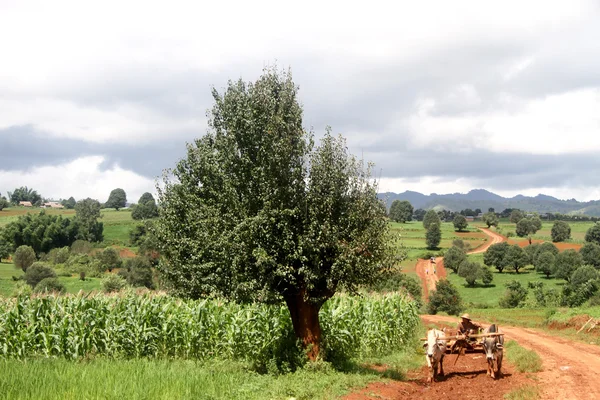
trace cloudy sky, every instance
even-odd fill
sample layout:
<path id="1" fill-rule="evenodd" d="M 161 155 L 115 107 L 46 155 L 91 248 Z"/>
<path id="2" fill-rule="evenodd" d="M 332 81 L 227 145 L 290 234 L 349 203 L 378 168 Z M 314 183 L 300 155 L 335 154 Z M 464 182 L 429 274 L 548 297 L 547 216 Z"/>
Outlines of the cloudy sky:
<path id="1" fill-rule="evenodd" d="M 211 105 L 210 87 L 223 88 L 228 79 L 256 80 L 264 66 L 275 63 L 282 68 L 291 67 L 305 109 L 305 125 L 320 135 L 327 124 L 347 138 L 350 150 L 376 163 L 382 191 L 463 192 L 480 187 L 505 195 L 542 193 L 581 200 L 600 199 L 600 3 L 596 1 L 447 1 L 391 2 L 306 1 L 291 3 L 276 1 L 104 1 L 100 2 L 0 0 L 0 194 L 26 184 L 50 198 L 91 197 L 104 201 L 112 188 L 122 187 L 133 202 L 145 191 L 153 191 L 155 178 L 184 155 L 186 143 L 207 132 L 205 112 Z"/>

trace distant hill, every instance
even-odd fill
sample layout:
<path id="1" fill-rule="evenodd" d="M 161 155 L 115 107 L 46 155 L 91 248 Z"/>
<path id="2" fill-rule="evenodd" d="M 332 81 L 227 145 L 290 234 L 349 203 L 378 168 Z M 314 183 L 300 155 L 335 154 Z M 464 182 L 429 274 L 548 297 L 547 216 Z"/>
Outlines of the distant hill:
<path id="1" fill-rule="evenodd" d="M 478 208 L 485 212 L 492 206 L 498 213 L 507 208 L 516 208 L 526 211 L 536 211 L 541 213 L 582 214 L 600 217 L 600 201 L 580 202 L 574 199 L 566 200 L 561 200 L 554 197 L 542 194 L 532 197 L 520 195 L 510 198 L 503 197 L 483 189 L 475 189 L 467 193 L 439 194 L 434 193 L 427 195 L 412 191 L 406 191 L 400 194 L 388 192 L 379 194 L 379 198 L 385 199 L 388 209 L 394 200 L 408 200 L 415 209 L 420 208 L 426 209 L 441 208 L 453 211 L 458 211 L 469 208 L 474 210 Z"/>

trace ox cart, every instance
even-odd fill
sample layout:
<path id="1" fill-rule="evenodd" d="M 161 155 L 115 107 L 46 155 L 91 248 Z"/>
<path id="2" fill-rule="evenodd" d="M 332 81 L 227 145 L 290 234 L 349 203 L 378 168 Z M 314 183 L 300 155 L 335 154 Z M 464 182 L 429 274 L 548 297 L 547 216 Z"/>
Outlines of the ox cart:
<path id="1" fill-rule="evenodd" d="M 455 353 L 457 354 L 452 365 L 455 365 L 459 357 L 466 352 L 481 352 L 485 354 L 488 364 L 488 375 L 494 379 L 501 374 L 501 369 L 504 338 L 504 333 L 498 330 L 495 324 L 481 333 L 467 335 L 459 333 L 453 334 L 446 330 L 442 331 L 431 329 L 428 332 L 428 337 L 420 339 L 425 341 L 424 346 L 427 349 L 426 360 L 431 373 L 428 382 L 434 381 L 439 370 L 439 374 L 443 375 L 443 363 L 444 355 Z"/>

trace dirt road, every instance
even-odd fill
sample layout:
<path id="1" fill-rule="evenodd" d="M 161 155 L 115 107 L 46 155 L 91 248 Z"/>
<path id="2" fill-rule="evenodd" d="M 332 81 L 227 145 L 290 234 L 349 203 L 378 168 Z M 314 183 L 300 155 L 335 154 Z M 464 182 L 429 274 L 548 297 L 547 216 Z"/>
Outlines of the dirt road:
<path id="1" fill-rule="evenodd" d="M 600 369 L 600 347 L 581 343 L 573 342 L 546 334 L 536 330 L 516 327 L 500 326 L 506 335 L 506 340 L 514 340 L 524 347 L 536 351 L 543 361 L 543 371 L 535 374 L 541 390 L 541 399 L 566 399 L 570 400 L 593 399 L 600 399 L 600 381 L 597 376 Z M 456 317 L 434 316 L 427 315 L 422 317 L 424 323 L 457 323 Z"/>
<path id="2" fill-rule="evenodd" d="M 443 257 L 437 257 L 434 264 L 429 261 L 431 260 L 419 259 L 416 266 L 416 272 L 423 284 L 423 291 L 425 299 L 428 299 L 429 292 L 435 289 L 436 284 L 439 279 L 447 277 L 443 262 Z M 486 228 L 478 228 L 491 238 L 485 242 L 485 243 L 471 251 L 468 252 L 468 254 L 484 253 L 491 245 L 505 241 L 506 238 Z"/>

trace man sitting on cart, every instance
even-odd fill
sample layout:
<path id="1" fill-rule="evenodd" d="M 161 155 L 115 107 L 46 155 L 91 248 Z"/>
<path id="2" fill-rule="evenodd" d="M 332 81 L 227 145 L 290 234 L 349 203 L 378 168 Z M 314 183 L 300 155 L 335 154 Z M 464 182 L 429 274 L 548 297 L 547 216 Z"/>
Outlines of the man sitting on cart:
<path id="1" fill-rule="evenodd" d="M 461 315 L 461 320 L 458 324 L 457 329 L 458 329 L 458 333 L 464 335 L 468 338 L 469 334 L 478 334 L 480 330 L 484 330 L 483 326 L 471 320 L 469 314 L 465 314 Z M 476 342 L 476 339 L 469 339 L 470 342 Z"/>

